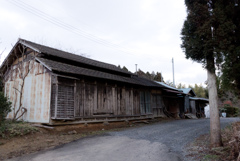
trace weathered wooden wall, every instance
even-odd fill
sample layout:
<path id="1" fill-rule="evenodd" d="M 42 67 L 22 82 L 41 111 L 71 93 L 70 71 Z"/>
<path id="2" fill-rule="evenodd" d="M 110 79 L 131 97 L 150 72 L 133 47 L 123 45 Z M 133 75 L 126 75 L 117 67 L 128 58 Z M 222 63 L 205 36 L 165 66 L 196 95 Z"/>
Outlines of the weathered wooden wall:
<path id="1" fill-rule="evenodd" d="M 154 117 L 159 117 L 159 116 L 163 117 L 164 115 L 163 111 L 163 107 L 165 106 L 163 101 L 162 92 L 159 90 L 152 90 L 151 93 L 151 104 L 152 112 Z"/>
<path id="2" fill-rule="evenodd" d="M 190 100 L 190 113 L 196 114 L 196 104 L 195 100 Z"/>
<path id="3" fill-rule="evenodd" d="M 180 109 L 180 102 L 178 97 L 170 97 L 164 96 L 163 98 L 164 104 L 168 112 L 172 113 L 175 117 L 179 117 Z"/>
<path id="4" fill-rule="evenodd" d="M 162 101 L 159 93 L 154 95 L 153 99 L 151 99 L 151 92 L 147 89 L 142 89 L 127 87 L 115 84 L 109 84 L 102 82 L 83 80 L 79 80 L 53 76 L 52 88 L 51 109 L 51 113 L 52 119 L 72 119 L 93 117 L 124 116 L 134 116 L 149 115 L 161 116 L 163 115 L 162 108 Z M 154 106 L 154 111 L 152 108 L 152 103 Z"/>
<path id="5" fill-rule="evenodd" d="M 35 122 L 48 123 L 50 116 L 49 110 L 50 112 L 51 82 L 51 75 L 45 67 L 31 59 L 30 65 L 28 61 L 23 63 L 23 67 L 22 69 L 26 74 L 29 69 L 31 69 L 26 78 L 24 82 L 23 94 L 22 101 L 22 106 L 26 108 L 27 112 L 21 117 L 24 121 Z M 6 74 L 7 79 L 5 83 L 5 95 L 9 98 L 12 103 L 12 110 L 14 112 L 14 107 L 18 108 L 19 104 L 20 95 L 17 90 L 20 90 L 20 86 L 23 82 L 20 76 L 20 70 L 19 66 L 16 62 L 15 65 L 11 67 L 11 70 Z M 8 119 L 13 117 L 13 112 L 12 112 L 7 115 Z"/>
<path id="6" fill-rule="evenodd" d="M 187 113 L 190 111 L 190 103 L 189 96 L 187 95 L 185 96 L 184 97 L 184 112 Z"/>

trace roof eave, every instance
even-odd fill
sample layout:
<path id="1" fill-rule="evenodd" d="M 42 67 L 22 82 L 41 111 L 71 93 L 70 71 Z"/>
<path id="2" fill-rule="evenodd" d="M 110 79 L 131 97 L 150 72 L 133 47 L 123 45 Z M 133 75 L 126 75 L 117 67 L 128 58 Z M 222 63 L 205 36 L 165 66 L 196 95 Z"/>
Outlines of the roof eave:
<path id="1" fill-rule="evenodd" d="M 35 59 L 45 66 L 48 70 L 52 71 L 52 69 L 47 65 L 36 57 L 35 58 Z"/>
<path id="2" fill-rule="evenodd" d="M 18 40 L 12 48 L 8 55 L 7 56 L 4 60 L 0 67 L 1 70 L 2 68 L 6 63 L 6 61 L 10 58 L 8 57 L 12 56 L 13 51 L 19 43 L 20 44 L 21 44 L 29 48 L 30 48 L 35 51 L 39 53 L 41 53 L 41 51 L 37 49 L 26 43 L 25 42 L 25 41 L 19 38 Z"/>
<path id="3" fill-rule="evenodd" d="M 39 53 L 41 53 L 41 51 L 34 47 L 26 43 L 24 40 L 20 39 L 19 38 L 19 43 L 20 43 L 25 46 L 32 49 L 33 50 Z"/>

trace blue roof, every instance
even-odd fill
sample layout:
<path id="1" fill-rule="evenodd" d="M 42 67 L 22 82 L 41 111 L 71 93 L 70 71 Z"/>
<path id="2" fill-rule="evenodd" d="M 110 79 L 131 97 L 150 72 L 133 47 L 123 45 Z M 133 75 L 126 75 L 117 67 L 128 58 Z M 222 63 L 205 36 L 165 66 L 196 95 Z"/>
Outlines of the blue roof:
<path id="1" fill-rule="evenodd" d="M 180 90 L 184 91 L 183 92 L 183 93 L 188 94 L 191 92 L 193 93 L 193 96 L 196 96 L 195 92 L 191 89 L 193 88 L 181 88 Z"/>
<path id="2" fill-rule="evenodd" d="M 176 89 L 178 88 L 173 87 L 162 82 L 154 81 L 157 83 L 167 88 L 168 88 L 182 92 L 184 92 L 180 89 Z"/>
<path id="3" fill-rule="evenodd" d="M 198 100 L 205 101 L 209 102 L 209 99 L 203 98 L 193 97 L 189 97 L 190 100 Z"/>
<path id="4" fill-rule="evenodd" d="M 182 93 L 188 94 L 190 92 L 191 88 L 182 88 L 180 89 L 184 92 Z"/>
<path id="5" fill-rule="evenodd" d="M 167 88 L 168 88 L 179 91 L 179 92 L 183 92 L 183 93 L 188 95 L 191 91 L 194 95 L 195 96 L 196 96 L 195 92 L 191 89 L 193 88 L 186 88 L 178 89 L 169 85 L 166 84 L 162 82 L 154 81 L 157 83 Z M 188 97 L 192 100 L 199 100 L 209 102 L 209 100 L 205 98 L 193 97 Z"/>

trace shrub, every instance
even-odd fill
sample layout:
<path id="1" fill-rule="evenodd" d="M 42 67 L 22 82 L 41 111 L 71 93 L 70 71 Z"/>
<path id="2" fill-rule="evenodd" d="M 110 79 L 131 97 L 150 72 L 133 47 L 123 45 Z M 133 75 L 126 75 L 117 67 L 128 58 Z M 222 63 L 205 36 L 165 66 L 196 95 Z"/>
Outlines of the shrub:
<path id="1" fill-rule="evenodd" d="M 227 117 L 235 117 L 239 116 L 239 108 L 230 106 L 229 105 L 225 105 L 224 108 L 227 115 Z"/>
<path id="2" fill-rule="evenodd" d="M 26 122 L 19 121 L 17 122 L 13 122 L 9 120 L 6 120 L 0 127 L 0 138 L 11 138 L 17 136 L 21 136 L 26 135 L 30 133 L 34 133 L 38 131 L 39 131 L 37 127 L 30 126 L 32 125 Z"/>
<path id="3" fill-rule="evenodd" d="M 12 102 L 8 101 L 8 98 L 4 96 L 4 93 L 0 91 L 0 125 L 4 122 L 6 117 L 9 112 L 11 112 L 11 103 Z"/>

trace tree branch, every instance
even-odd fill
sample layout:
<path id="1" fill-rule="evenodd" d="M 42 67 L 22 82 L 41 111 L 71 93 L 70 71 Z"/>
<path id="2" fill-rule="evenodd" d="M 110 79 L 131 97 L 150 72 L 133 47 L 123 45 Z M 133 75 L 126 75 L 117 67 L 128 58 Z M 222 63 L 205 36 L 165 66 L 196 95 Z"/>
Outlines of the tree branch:
<path id="1" fill-rule="evenodd" d="M 14 89 L 20 93 L 22 92 L 15 87 L 12 88 Z"/>
<path id="2" fill-rule="evenodd" d="M 28 110 L 24 107 L 21 108 L 22 112 L 21 115 L 16 118 L 16 120 L 17 120 L 24 115 L 27 111 Z"/>

